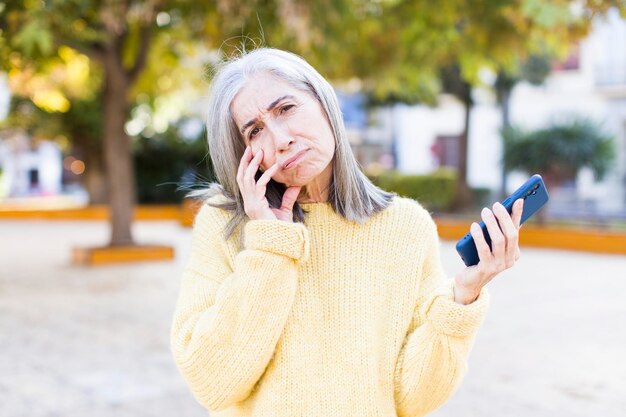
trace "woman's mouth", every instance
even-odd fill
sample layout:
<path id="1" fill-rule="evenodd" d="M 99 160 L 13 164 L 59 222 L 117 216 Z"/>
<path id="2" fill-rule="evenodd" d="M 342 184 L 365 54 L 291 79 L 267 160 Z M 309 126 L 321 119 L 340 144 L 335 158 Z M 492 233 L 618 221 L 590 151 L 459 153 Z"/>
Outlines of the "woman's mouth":
<path id="1" fill-rule="evenodd" d="M 282 170 L 288 170 L 294 167 L 301 161 L 308 150 L 308 149 L 299 152 L 295 155 L 284 162 L 282 166 Z"/>

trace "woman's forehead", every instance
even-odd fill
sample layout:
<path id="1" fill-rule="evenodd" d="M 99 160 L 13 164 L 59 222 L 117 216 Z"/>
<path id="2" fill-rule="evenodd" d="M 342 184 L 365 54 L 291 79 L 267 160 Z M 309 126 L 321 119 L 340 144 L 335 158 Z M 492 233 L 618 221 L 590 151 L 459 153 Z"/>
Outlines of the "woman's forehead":
<path id="1" fill-rule="evenodd" d="M 266 74 L 260 74 L 249 79 L 235 97 L 231 104 L 231 112 L 238 126 L 243 125 L 249 119 L 271 110 L 272 105 L 277 104 L 276 101 L 282 98 L 286 99 L 290 98 L 295 99 L 301 98 L 306 93 L 294 87 L 287 82 L 277 77 Z"/>

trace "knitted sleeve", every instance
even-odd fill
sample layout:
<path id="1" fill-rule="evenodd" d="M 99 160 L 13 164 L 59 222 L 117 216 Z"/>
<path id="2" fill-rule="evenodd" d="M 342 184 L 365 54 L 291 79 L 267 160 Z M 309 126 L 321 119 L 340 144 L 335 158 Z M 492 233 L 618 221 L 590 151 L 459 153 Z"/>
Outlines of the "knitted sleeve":
<path id="1" fill-rule="evenodd" d="M 453 281 L 447 278 L 441 264 L 439 249 L 439 240 L 435 224 L 429 214 L 423 226 L 423 238 L 425 243 L 421 273 L 421 285 L 417 304 L 397 362 L 395 374 L 395 397 L 398 415 L 415 417 L 425 415 L 447 401 L 456 390 L 467 370 L 467 360 L 478 329 L 482 323 L 488 307 L 489 296 L 485 288 L 480 294 L 477 300 L 468 305 L 460 305 L 453 300 Z"/>
<path id="2" fill-rule="evenodd" d="M 293 303 L 297 286 L 297 264 L 308 257 L 308 232 L 304 225 L 274 220 L 252 220 L 244 226 L 244 249 L 235 255 L 234 262 L 229 262 L 225 243 L 222 237 L 222 228 L 225 223 L 223 210 L 204 205 L 197 216 L 192 234 L 191 256 L 184 271 L 171 329 L 171 349 L 177 366 L 197 400 L 210 410 L 220 410 L 248 397 L 271 359 Z"/>

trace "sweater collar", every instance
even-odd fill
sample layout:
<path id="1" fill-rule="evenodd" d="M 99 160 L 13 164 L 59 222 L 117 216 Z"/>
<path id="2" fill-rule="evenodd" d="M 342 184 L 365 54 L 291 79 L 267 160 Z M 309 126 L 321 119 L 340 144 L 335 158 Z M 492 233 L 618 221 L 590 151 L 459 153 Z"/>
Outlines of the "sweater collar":
<path id="1" fill-rule="evenodd" d="M 336 221 L 337 217 L 340 217 L 334 210 L 330 202 L 316 202 L 312 203 L 300 203 L 300 207 L 305 211 L 305 223 L 311 224 L 316 223 L 324 223 L 335 220 Z"/>

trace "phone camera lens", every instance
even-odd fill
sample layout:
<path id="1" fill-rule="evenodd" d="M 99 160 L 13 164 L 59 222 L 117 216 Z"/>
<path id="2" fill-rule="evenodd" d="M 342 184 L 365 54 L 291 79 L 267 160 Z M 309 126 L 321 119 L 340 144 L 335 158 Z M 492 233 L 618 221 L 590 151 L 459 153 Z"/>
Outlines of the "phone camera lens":
<path id="1" fill-rule="evenodd" d="M 539 184 L 537 184 L 534 186 L 534 190 L 538 189 L 539 188 Z"/>

